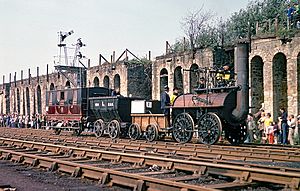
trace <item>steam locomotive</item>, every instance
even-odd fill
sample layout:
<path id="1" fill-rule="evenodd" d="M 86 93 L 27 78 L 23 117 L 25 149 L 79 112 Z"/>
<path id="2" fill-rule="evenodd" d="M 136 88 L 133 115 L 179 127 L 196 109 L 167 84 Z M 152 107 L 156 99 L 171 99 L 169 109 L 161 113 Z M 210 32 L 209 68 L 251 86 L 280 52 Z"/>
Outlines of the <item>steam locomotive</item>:
<path id="1" fill-rule="evenodd" d="M 248 114 L 249 106 L 248 62 L 249 58 L 248 51 L 248 43 L 238 43 L 235 49 L 235 73 L 237 74 L 236 85 L 225 86 L 219 87 L 214 85 L 214 80 L 216 71 L 209 69 L 198 70 L 206 76 L 206 87 L 196 89 L 196 94 L 183 94 L 177 97 L 172 107 L 171 122 L 168 117 L 161 113 L 159 101 L 152 101 L 129 97 L 115 96 L 111 96 L 111 89 L 97 87 L 89 88 L 81 88 L 47 91 L 47 121 L 49 126 L 59 133 L 62 128 L 72 129 L 77 136 L 86 128 L 92 130 L 98 138 L 107 133 L 112 139 L 129 136 L 132 139 L 138 139 L 144 137 L 149 141 L 161 139 L 167 135 L 171 135 L 174 140 L 180 143 L 190 142 L 193 137 L 198 139 L 198 142 L 205 144 L 215 144 L 220 138 L 223 132 L 227 140 L 233 144 L 238 144 L 243 142 L 246 137 L 247 129 L 245 122 Z"/>

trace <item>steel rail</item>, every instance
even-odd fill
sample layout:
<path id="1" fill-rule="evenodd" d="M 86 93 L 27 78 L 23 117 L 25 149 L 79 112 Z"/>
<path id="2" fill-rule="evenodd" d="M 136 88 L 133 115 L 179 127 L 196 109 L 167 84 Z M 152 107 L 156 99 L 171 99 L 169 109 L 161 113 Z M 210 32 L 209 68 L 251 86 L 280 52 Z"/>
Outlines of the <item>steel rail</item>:
<path id="1" fill-rule="evenodd" d="M 85 145 L 90 147 L 94 147 L 96 146 L 102 148 L 129 150 L 136 150 L 142 152 L 146 152 L 150 150 L 153 152 L 163 154 L 171 154 L 181 156 L 191 156 L 201 158 L 229 160 L 254 161 L 282 162 L 300 162 L 300 152 L 273 152 L 269 150 L 259 151 L 253 149 L 241 150 L 234 147 L 230 147 L 230 149 L 226 149 L 217 148 L 209 146 L 199 147 L 187 145 L 173 144 L 164 144 L 144 143 L 140 143 L 120 140 L 117 142 L 113 142 L 110 140 L 105 140 L 99 139 L 99 141 L 93 140 L 89 140 L 71 139 L 60 139 L 52 138 L 42 137 L 40 138 L 47 142 L 59 141 L 60 142 L 73 143 L 81 145 Z M 39 138 L 37 136 L 31 137 L 20 135 L 19 138 L 24 137 L 33 140 Z"/>
<path id="2" fill-rule="evenodd" d="M 218 164 L 230 164 L 242 166 L 254 167 L 261 168 L 265 168 L 266 165 L 275 165 L 272 163 L 268 163 L 263 165 L 261 164 L 256 164 L 258 162 L 254 159 L 253 162 L 257 162 L 255 163 L 251 163 L 252 161 L 246 161 L 245 158 L 241 157 L 237 158 L 240 160 L 225 160 L 226 156 L 222 158 L 222 155 L 218 155 L 208 154 L 201 156 L 197 155 L 184 155 L 180 154 L 176 156 L 174 152 L 165 153 L 161 153 L 153 152 L 152 150 L 148 150 L 144 148 L 138 147 L 129 147 L 128 149 L 124 149 L 125 147 L 110 148 L 108 147 L 98 147 L 94 145 L 92 146 L 85 145 L 84 143 L 75 145 L 73 144 L 65 144 L 63 143 L 64 146 L 69 146 L 85 148 L 97 149 L 101 149 L 107 151 L 112 151 L 125 153 L 140 154 L 150 156 L 164 157 L 171 158 L 177 158 L 179 159 L 199 161 L 206 162 L 212 162 Z M 284 167 L 285 163 L 283 165 L 279 166 L 274 166 L 271 168 L 278 170 L 289 172 L 296 172 L 300 173 L 300 168 L 292 168 Z M 48 141 L 48 142 L 43 141 L 43 143 L 52 143 L 52 141 Z M 263 160 L 262 160 L 265 164 L 267 162 Z M 26 140 L 28 141 L 32 141 L 33 140 Z M 38 141 L 39 140 L 35 140 L 33 141 Z M 53 143 L 56 144 L 60 144 L 58 143 Z"/>
<path id="3" fill-rule="evenodd" d="M 71 174 L 72 176 L 79 177 L 86 177 L 91 178 L 97 180 L 102 184 L 107 184 L 113 186 L 114 184 L 129 187 L 137 191 L 146 190 L 161 190 L 180 191 L 187 190 L 196 191 L 200 190 L 207 191 L 212 191 L 217 190 L 212 188 L 206 188 L 201 186 L 193 185 L 162 179 L 145 176 L 108 169 L 93 166 L 85 164 L 80 164 L 73 162 L 50 158 L 48 157 L 31 154 L 22 153 L 5 149 L 0 149 L 0 158 L 1 158 L 35 166 L 42 168 L 47 168 L 52 171 L 57 171 Z"/>
<path id="4" fill-rule="evenodd" d="M 181 145 L 187 147 L 212 148 L 216 149 L 217 148 L 224 150 L 239 151 L 237 150 L 244 151 L 258 151 L 262 153 L 269 152 L 267 153 L 273 152 L 291 154 L 296 153 L 294 154 L 299 154 L 300 150 L 300 146 L 294 146 L 270 145 L 257 145 L 249 144 L 237 146 L 227 145 L 218 145 L 220 144 L 207 146 L 208 145 L 198 144 L 192 143 L 180 144 L 173 142 L 169 142 L 158 141 L 151 143 L 157 145 L 165 146 L 163 145 Z M 18 129 L 4 128 L 5 130 L 14 131 L 9 133 L 15 133 L 20 130 L 22 134 L 26 132 L 23 131 L 31 131 L 30 134 L 31 135 L 33 131 L 35 133 L 51 135 L 54 138 L 68 138 L 68 136 L 66 135 L 54 135 L 53 136 L 52 131 L 39 129 L 40 130 L 32 129 Z M 86 137 L 78 137 L 75 139 L 85 139 L 90 140 L 88 139 L 95 140 L 104 140 L 111 141 L 110 137 L 109 139 L 104 137 L 100 138 L 89 137 L 85 136 Z M 133 141 L 128 139 L 123 139 L 121 140 L 125 143 L 131 142 L 142 143 L 152 144 L 150 143 L 144 140 L 137 140 Z M 64 133 L 66 134 L 69 132 L 65 131 Z"/>
<path id="5" fill-rule="evenodd" d="M 296 172 L 288 171 L 290 172 L 285 172 L 285 168 L 282 167 L 281 170 L 271 167 L 265 167 L 268 169 L 264 169 L 255 167 L 242 167 L 238 165 L 218 164 L 210 162 L 192 161 L 176 159 L 161 157 L 127 153 L 115 152 L 83 148 L 71 147 L 46 143 L 8 139 L 5 140 L 1 137 L 1 144 L 13 145 L 21 147 L 33 148 L 41 150 L 49 150 L 55 152 L 68 152 L 72 151 L 73 154 L 77 156 L 83 156 L 89 158 L 94 158 L 104 160 L 109 160 L 117 162 L 124 162 L 133 163 L 137 165 L 146 165 L 148 166 L 157 165 L 169 170 L 179 170 L 191 172 L 198 174 L 221 175 L 234 178 L 242 182 L 267 182 L 286 185 L 288 187 L 294 189 L 299 189 L 300 179 L 300 173 L 295 170 Z"/>

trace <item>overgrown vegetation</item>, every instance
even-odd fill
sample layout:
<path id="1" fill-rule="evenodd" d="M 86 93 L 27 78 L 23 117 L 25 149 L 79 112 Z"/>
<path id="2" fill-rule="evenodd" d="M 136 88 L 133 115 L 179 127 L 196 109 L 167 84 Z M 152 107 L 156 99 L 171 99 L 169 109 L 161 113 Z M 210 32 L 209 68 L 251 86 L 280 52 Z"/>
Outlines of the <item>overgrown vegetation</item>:
<path id="1" fill-rule="evenodd" d="M 281 36 L 287 36 L 292 33 L 286 29 L 286 21 L 287 19 L 286 14 L 287 4 L 286 0 L 252 0 L 245 9 L 242 9 L 232 15 L 228 20 L 216 19 L 210 12 L 206 12 L 201 8 L 197 11 L 188 13 L 182 21 L 182 26 L 187 40 L 178 39 L 172 46 L 172 50 L 176 52 L 188 49 L 192 50 L 200 48 L 213 47 L 222 47 L 232 45 L 237 39 L 248 38 L 249 35 L 254 36 L 269 34 L 275 34 L 275 20 L 278 20 L 278 30 L 276 35 Z M 257 22 L 259 27 L 257 29 Z"/>

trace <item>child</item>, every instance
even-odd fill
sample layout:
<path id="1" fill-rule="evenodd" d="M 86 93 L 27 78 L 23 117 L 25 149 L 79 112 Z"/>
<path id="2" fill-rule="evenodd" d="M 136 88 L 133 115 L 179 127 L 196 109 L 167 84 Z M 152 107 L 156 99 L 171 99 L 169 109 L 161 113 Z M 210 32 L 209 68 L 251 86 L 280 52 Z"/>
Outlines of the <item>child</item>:
<path id="1" fill-rule="evenodd" d="M 267 126 L 267 131 L 268 143 L 270 144 L 274 144 L 274 125 L 272 121 L 268 127 Z"/>

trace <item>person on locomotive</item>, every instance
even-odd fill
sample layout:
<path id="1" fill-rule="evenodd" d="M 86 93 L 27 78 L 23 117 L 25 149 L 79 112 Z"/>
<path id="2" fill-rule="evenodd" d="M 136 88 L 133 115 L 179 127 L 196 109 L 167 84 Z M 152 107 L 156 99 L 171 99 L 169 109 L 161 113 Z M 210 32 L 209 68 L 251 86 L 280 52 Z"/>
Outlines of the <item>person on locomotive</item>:
<path id="1" fill-rule="evenodd" d="M 201 77 L 199 82 L 198 89 L 205 89 L 206 88 L 205 79 L 204 77 Z"/>
<path id="2" fill-rule="evenodd" d="M 171 105 L 170 102 L 170 97 L 168 93 L 169 92 L 169 88 L 168 86 L 164 86 L 164 91 L 161 95 L 161 108 L 163 112 L 163 114 L 167 115 L 168 117 L 170 114 L 170 108 L 167 107 Z"/>
<path id="3" fill-rule="evenodd" d="M 217 86 L 219 87 L 230 86 L 232 81 L 233 81 L 234 77 L 234 76 L 231 65 L 229 64 L 224 65 L 220 70 L 218 70 L 217 76 L 216 74 Z"/>
<path id="4" fill-rule="evenodd" d="M 170 105 L 174 105 L 173 104 L 175 100 L 178 95 L 178 88 L 176 87 L 173 88 L 173 93 L 170 98 Z"/>

